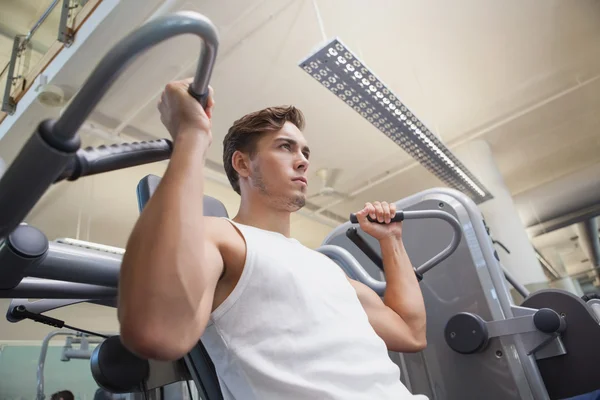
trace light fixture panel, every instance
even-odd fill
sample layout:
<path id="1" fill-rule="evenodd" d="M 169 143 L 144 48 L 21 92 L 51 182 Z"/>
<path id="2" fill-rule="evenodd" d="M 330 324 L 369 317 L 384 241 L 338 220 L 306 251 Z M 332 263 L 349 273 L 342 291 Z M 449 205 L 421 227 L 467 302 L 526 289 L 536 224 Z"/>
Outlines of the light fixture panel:
<path id="1" fill-rule="evenodd" d="M 431 131 L 400 101 L 398 97 L 343 44 L 337 37 L 300 63 L 300 67 L 408 153 L 428 170 L 449 186 L 466 194 L 478 204 L 494 197 Z"/>

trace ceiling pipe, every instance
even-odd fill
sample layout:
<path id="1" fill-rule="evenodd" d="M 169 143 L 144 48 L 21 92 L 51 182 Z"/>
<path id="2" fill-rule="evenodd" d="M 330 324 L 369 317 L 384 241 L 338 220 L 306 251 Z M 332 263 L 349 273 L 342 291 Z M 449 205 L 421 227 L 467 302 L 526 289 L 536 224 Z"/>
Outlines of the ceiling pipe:
<path id="1" fill-rule="evenodd" d="M 598 222 L 596 218 L 592 218 L 576 225 L 576 228 L 578 235 L 581 248 L 589 259 L 593 267 L 600 267 L 600 238 L 598 232 Z"/>

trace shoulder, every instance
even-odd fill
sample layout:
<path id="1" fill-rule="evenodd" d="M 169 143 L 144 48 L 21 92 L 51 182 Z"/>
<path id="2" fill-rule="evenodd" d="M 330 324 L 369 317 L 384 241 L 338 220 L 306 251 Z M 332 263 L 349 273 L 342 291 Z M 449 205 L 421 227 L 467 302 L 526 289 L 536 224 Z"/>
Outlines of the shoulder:
<path id="1" fill-rule="evenodd" d="M 226 248 L 231 251 L 232 248 L 240 248 L 245 249 L 245 240 L 243 234 L 231 222 L 224 218 L 216 217 L 204 217 L 206 233 L 209 240 L 216 245 L 219 249 Z"/>
<path id="2" fill-rule="evenodd" d="M 224 273 L 227 278 L 231 273 L 235 279 L 239 274 L 245 263 L 246 253 L 246 243 L 243 235 L 231 222 L 224 218 L 214 217 L 204 217 L 206 234 L 213 247 L 220 253 L 225 269 Z"/>

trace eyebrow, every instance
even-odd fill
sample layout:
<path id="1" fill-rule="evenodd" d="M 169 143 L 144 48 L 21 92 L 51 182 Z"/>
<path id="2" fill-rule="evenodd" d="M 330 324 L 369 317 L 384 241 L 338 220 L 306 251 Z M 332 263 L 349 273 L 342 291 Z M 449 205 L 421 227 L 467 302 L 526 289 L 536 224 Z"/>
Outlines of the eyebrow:
<path id="1" fill-rule="evenodd" d="M 280 137 L 280 138 L 275 139 L 275 142 L 279 142 L 283 141 L 287 142 L 291 145 L 296 146 L 298 145 L 298 142 L 296 140 L 289 138 Z M 310 150 L 308 146 L 304 146 L 302 149 L 302 151 L 308 153 L 310 156 Z"/>

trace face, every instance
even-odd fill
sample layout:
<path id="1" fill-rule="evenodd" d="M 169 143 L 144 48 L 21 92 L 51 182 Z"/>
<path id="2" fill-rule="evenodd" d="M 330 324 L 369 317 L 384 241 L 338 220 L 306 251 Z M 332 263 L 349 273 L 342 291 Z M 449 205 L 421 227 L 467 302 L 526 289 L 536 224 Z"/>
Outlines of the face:
<path id="1" fill-rule="evenodd" d="M 277 209 L 293 212 L 298 210 L 305 205 L 307 188 L 307 172 L 309 165 L 310 152 L 303 134 L 297 127 L 290 122 L 286 122 L 283 128 L 276 132 L 266 134 L 261 137 L 256 145 L 256 152 L 249 162 L 249 167 L 247 173 L 247 185 L 249 189 Z"/>

